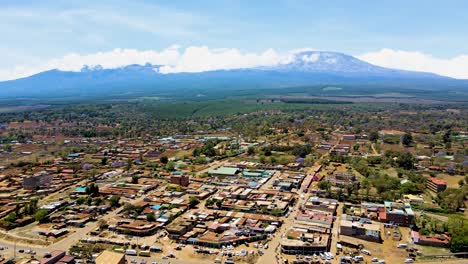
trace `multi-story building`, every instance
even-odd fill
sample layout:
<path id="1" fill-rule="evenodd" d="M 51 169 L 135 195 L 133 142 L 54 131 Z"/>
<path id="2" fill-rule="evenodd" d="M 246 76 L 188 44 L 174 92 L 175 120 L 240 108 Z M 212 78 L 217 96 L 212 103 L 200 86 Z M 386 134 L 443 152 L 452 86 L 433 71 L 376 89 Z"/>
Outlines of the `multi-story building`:
<path id="1" fill-rule="evenodd" d="M 348 185 L 354 185 L 359 186 L 360 182 L 358 177 L 353 173 L 349 172 L 335 172 L 334 174 L 327 177 L 327 179 L 333 186 L 340 187 L 344 187 Z"/>
<path id="2" fill-rule="evenodd" d="M 44 171 L 32 176 L 24 176 L 23 181 L 23 188 L 29 190 L 33 190 L 39 188 L 47 187 L 51 183 L 53 179 L 52 175 Z"/>
<path id="3" fill-rule="evenodd" d="M 380 225 L 371 222 L 359 221 L 354 221 L 347 219 L 346 215 L 344 215 L 340 223 L 340 235 L 354 236 L 363 239 L 376 242 L 381 242 Z"/>
<path id="4" fill-rule="evenodd" d="M 431 177 L 426 180 L 426 187 L 430 190 L 436 193 L 446 190 L 447 186 L 447 181 L 441 179 L 433 178 L 435 177 Z"/>
<path id="5" fill-rule="evenodd" d="M 396 224 L 404 226 L 411 226 L 414 222 L 415 215 L 409 203 L 399 203 L 387 201 L 384 203 L 385 211 L 379 213 L 379 217 L 381 221 L 389 223 Z"/>
<path id="6" fill-rule="evenodd" d="M 189 176 L 185 175 L 171 175 L 170 180 L 170 181 L 172 184 L 176 184 L 181 186 L 186 187 L 189 185 Z"/>
<path id="7" fill-rule="evenodd" d="M 309 233 L 300 231 L 295 229 L 292 229 L 287 232 L 286 237 L 281 240 L 281 252 L 285 254 L 293 254 L 310 255 L 323 252 L 327 252 L 330 248 L 331 238 L 330 234 L 316 233 Z"/>

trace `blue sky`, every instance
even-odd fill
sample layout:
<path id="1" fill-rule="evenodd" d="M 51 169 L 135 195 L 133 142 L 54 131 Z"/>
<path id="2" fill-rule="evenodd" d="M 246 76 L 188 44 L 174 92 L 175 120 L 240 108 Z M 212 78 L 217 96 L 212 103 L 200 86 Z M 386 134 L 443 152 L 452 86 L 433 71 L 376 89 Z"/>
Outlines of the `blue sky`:
<path id="1" fill-rule="evenodd" d="M 283 1 L 221 1 L 180 1 L 176 0 L 164 1 L 135 0 L 107 1 L 66 0 L 42 1 L 1 0 L 0 5 L 0 51 L 2 55 L 0 62 L 0 79 L 10 79 L 69 62 L 63 58 L 72 54 L 89 57 L 99 52 L 109 52 L 118 48 L 140 51 L 162 51 L 174 45 L 180 45 L 178 60 L 182 58 L 186 48 L 205 46 L 214 51 L 221 48 L 235 49 L 242 53 L 262 54 L 271 48 L 280 55 L 296 49 L 309 48 L 347 53 L 384 66 L 436 72 L 457 77 L 464 77 L 466 72 L 460 72 L 459 67 L 468 65 L 468 30 L 468 1 L 421 1 L 417 0 L 405 1 L 351 1 L 301 1 L 297 0 Z M 443 65 L 430 67 L 422 65 L 427 63 Z M 407 60 L 419 60 L 406 64 Z M 440 71 L 448 67 L 450 72 Z M 81 59 L 77 63 L 87 60 Z"/>

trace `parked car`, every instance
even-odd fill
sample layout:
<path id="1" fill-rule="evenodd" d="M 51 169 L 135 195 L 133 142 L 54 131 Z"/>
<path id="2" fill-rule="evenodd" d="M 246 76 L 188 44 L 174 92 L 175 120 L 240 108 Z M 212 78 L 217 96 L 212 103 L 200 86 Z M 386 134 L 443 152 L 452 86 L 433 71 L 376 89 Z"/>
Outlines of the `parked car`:
<path id="1" fill-rule="evenodd" d="M 355 262 L 363 261 L 364 260 L 363 256 L 357 255 L 359 256 L 355 256 L 354 259 Z"/>
<path id="2" fill-rule="evenodd" d="M 362 248 L 361 253 L 362 253 L 370 256 L 371 254 L 371 252 L 369 250 L 363 249 Z"/>

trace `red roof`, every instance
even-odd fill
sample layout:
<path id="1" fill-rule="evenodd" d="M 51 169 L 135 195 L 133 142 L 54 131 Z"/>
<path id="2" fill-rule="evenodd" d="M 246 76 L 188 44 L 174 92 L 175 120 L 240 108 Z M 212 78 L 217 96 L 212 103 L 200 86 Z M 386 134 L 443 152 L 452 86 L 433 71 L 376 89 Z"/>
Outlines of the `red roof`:
<path id="1" fill-rule="evenodd" d="M 69 263 L 73 262 L 75 258 L 74 256 L 66 255 L 60 259 L 59 262 L 60 264 L 60 262 L 63 263 Z"/>
<path id="2" fill-rule="evenodd" d="M 384 211 L 380 211 L 379 214 L 379 219 L 383 221 L 385 221 L 387 219 L 386 214 L 386 212 Z"/>
<path id="3" fill-rule="evenodd" d="M 411 237 L 414 238 L 418 238 L 419 240 L 420 236 L 419 232 L 415 231 L 411 231 Z"/>
<path id="4" fill-rule="evenodd" d="M 441 237 L 426 236 L 422 236 L 420 239 L 424 241 L 429 241 L 435 243 L 448 244 L 449 242 L 449 238 L 440 236 Z"/>
<path id="5" fill-rule="evenodd" d="M 447 185 L 447 181 L 445 180 L 439 179 L 432 177 L 431 177 L 426 180 L 433 182 L 434 184 L 441 185 Z"/>

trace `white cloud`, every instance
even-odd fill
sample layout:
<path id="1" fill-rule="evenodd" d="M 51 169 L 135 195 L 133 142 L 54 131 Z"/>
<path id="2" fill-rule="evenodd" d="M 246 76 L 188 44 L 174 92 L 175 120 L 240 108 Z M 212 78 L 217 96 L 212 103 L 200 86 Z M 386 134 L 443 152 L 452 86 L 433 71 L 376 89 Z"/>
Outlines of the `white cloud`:
<path id="1" fill-rule="evenodd" d="M 161 51 L 148 50 L 142 51 L 131 49 L 117 49 L 107 52 L 101 52 L 83 55 L 75 53 L 67 54 L 61 58 L 49 60 L 42 64 L 38 64 L 30 66 L 21 65 L 8 69 L 0 69 L 0 80 L 10 80 L 28 76 L 43 71 L 53 69 L 58 69 L 66 71 L 80 71 L 84 65 L 93 66 L 100 65 L 106 69 L 116 68 L 132 64 L 138 64 L 142 65 L 148 63 L 155 65 L 164 65 L 161 69 L 161 73 L 192 72 L 198 72 L 222 69 L 231 69 L 275 65 L 279 63 L 286 62 L 291 59 L 290 54 L 280 54 L 272 49 L 259 53 L 245 53 L 237 49 L 211 49 L 205 46 L 196 47 L 194 46 L 182 50 L 179 46 L 175 45 Z"/>
<path id="2" fill-rule="evenodd" d="M 33 60 L 27 65 L 17 65 L 13 67 L 0 69 L 0 80 L 10 80 L 29 76 L 46 70 L 57 69 L 68 71 L 79 71 L 85 64 L 91 67 L 99 65 L 107 69 L 120 67 L 132 64 L 142 64 L 150 63 L 154 65 L 163 65 L 161 73 L 192 72 L 198 72 L 223 69 L 230 69 L 269 66 L 290 62 L 298 52 L 315 50 L 310 48 L 298 49 L 280 53 L 272 49 L 261 52 L 244 52 L 236 48 L 220 49 L 211 49 L 205 46 L 192 46 L 184 49 L 175 45 L 159 51 L 154 50 L 116 49 L 110 51 L 87 54 L 70 53 L 60 58 L 48 60 Z M 458 78 L 468 78 L 468 55 L 462 55 L 449 59 L 436 58 L 430 55 L 418 52 L 403 51 L 388 49 L 383 49 L 379 51 L 362 54 L 357 57 L 373 64 L 391 68 L 431 72 Z M 312 55 L 305 58 L 311 62 L 318 60 L 317 56 Z"/>
<path id="3" fill-rule="evenodd" d="M 59 59 L 52 59 L 41 64 L 27 65 L 19 65 L 9 69 L 0 69 L 0 80 L 10 80 L 29 76 L 44 71 L 54 69 L 58 69 L 66 71 L 80 71 L 84 65 L 92 66 L 101 65 L 102 67 L 107 69 L 116 68 L 132 64 L 138 64 L 142 65 L 147 63 L 151 63 L 157 65 L 172 65 L 177 63 L 180 59 L 181 54 L 180 54 L 178 46 L 172 46 L 159 52 L 152 50 L 141 51 L 133 49 L 115 49 L 111 51 L 83 55 L 75 53 L 68 54 Z"/>
<path id="4" fill-rule="evenodd" d="M 237 49 L 214 49 L 212 50 L 205 46 L 201 47 L 189 47 L 182 53 L 178 62 L 173 65 L 168 65 L 161 68 L 161 72 L 165 73 L 186 72 L 198 72 L 222 69 L 233 69 L 254 67 L 275 65 L 287 59 L 287 56 L 279 54 L 271 48 L 261 53 L 243 53 Z"/>
<path id="5" fill-rule="evenodd" d="M 446 59 L 441 58 L 437 58 L 429 54 L 419 52 L 396 50 L 386 48 L 378 51 L 365 53 L 356 57 L 369 63 L 385 67 L 398 69 L 418 71 L 426 72 L 430 72 L 455 78 L 468 79 L 468 55 L 459 55 L 455 57 Z"/>

